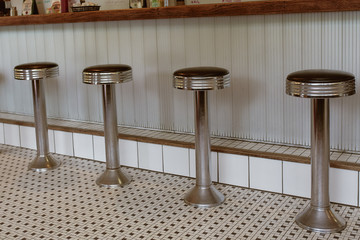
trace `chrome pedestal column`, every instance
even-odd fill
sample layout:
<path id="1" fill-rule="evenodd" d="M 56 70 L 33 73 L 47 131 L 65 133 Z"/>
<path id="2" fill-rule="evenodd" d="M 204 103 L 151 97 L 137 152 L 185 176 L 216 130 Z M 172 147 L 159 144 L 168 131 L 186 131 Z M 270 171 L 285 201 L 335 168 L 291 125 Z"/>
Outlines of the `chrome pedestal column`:
<path id="1" fill-rule="evenodd" d="M 32 88 L 34 112 L 35 128 L 36 136 L 37 156 L 30 162 L 29 166 L 29 170 L 37 171 L 41 172 L 57 168 L 61 163 L 52 157 L 49 151 L 48 130 L 46 108 L 44 86 L 42 82 L 47 78 L 55 77 L 59 75 L 59 71 L 57 63 L 45 62 L 35 62 L 33 63 L 28 63 L 19 65 L 14 68 L 14 78 L 18 80 L 30 80 L 32 83 Z"/>
<path id="2" fill-rule="evenodd" d="M 113 85 L 106 84 L 102 86 L 103 94 L 103 106 L 105 145 L 106 159 L 106 169 L 104 173 L 100 175 L 96 182 L 99 186 L 110 187 L 115 187 L 122 186 L 128 184 L 132 179 L 121 171 L 120 166 L 119 154 L 118 141 L 117 118 L 116 103 L 115 86 Z"/>
<path id="3" fill-rule="evenodd" d="M 106 170 L 100 175 L 96 181 L 97 185 L 105 187 L 118 187 L 126 185 L 131 181 L 131 178 L 122 172 L 120 164 L 119 153 L 117 119 L 116 99 L 115 90 L 115 84 L 128 82 L 132 80 L 132 70 L 130 66 L 121 64 L 106 64 L 104 65 L 99 65 L 88 67 L 83 70 L 83 83 L 95 85 L 102 85 L 103 106 L 104 126 L 106 161 Z"/>
<path id="4" fill-rule="evenodd" d="M 308 207 L 296 217 L 295 221 L 301 227 L 311 231 L 326 233 L 338 232 L 342 230 L 346 227 L 346 223 L 344 219 L 331 210 L 329 196 L 329 178 L 330 156 L 329 127 L 329 98 L 334 98 L 348 96 L 355 94 L 355 79 L 353 75 L 349 73 L 341 71 L 317 69 L 299 71 L 292 73 L 287 76 L 286 87 L 286 93 L 294 97 L 311 98 L 311 201 Z"/>
<path id="5" fill-rule="evenodd" d="M 53 158 L 49 152 L 48 130 L 47 121 L 46 107 L 45 98 L 44 87 L 40 80 L 32 80 L 33 100 L 34 110 L 35 126 L 36 138 L 37 152 L 37 156 L 32 161 L 29 165 L 29 169 L 35 171 L 45 171 L 57 168 L 62 164 Z"/>
<path id="6" fill-rule="evenodd" d="M 230 75 L 227 69 L 213 67 L 195 67 L 191 68 L 186 68 L 175 71 L 173 75 L 173 84 L 174 88 L 185 90 L 195 90 L 194 96 L 195 106 L 194 110 L 195 120 L 195 144 L 196 166 L 196 184 L 185 196 L 184 200 L 187 204 L 203 208 L 216 206 L 222 203 L 225 198 L 212 184 L 210 173 L 210 137 L 208 115 L 208 91 L 213 90 L 222 89 L 230 86 Z"/>
<path id="7" fill-rule="evenodd" d="M 224 197 L 212 184 L 210 173 L 210 135 L 208 119 L 208 98 L 207 91 L 195 91 L 194 95 L 195 107 L 195 144 L 196 166 L 196 186 L 186 194 L 184 201 L 188 204 L 193 205 L 199 207 L 211 207 L 216 206 L 220 204 L 224 201 Z"/>
<path id="8" fill-rule="evenodd" d="M 329 165 L 330 153 L 329 130 L 329 99 L 312 99 L 311 106 L 311 177 L 312 175 L 311 184 L 311 203 L 305 210 L 296 217 L 296 223 L 305 229 L 318 232 L 329 233 L 337 232 L 343 230 L 346 226 L 345 220 L 340 216 L 331 210 L 330 206 L 329 191 Z"/>

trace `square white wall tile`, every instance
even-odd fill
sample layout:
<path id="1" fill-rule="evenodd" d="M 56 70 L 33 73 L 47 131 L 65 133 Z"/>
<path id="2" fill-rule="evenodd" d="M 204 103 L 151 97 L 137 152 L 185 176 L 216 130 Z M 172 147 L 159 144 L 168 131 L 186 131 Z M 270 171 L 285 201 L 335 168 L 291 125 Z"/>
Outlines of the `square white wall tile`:
<path id="1" fill-rule="evenodd" d="M 0 144 L 4 144 L 5 143 L 4 134 L 4 124 L 2 123 L 0 123 Z"/>
<path id="2" fill-rule="evenodd" d="M 303 197 L 310 198 L 311 196 L 311 165 L 309 164 L 296 163 L 292 162 L 288 162 L 284 161 L 283 164 L 283 193 L 286 194 Z"/>
<path id="3" fill-rule="evenodd" d="M 164 172 L 179 175 L 185 176 L 189 176 L 189 149 L 185 148 L 169 146 L 168 146 L 163 145 L 163 150 Z"/>
<path id="4" fill-rule="evenodd" d="M 357 198 L 358 200 L 358 172 L 356 171 L 333 168 L 330 168 L 329 178 L 330 184 L 329 182 L 330 188 L 330 201 L 333 202 L 339 203 L 356 206 L 358 205 Z"/>
<path id="5" fill-rule="evenodd" d="M 158 171 L 162 172 L 163 170 L 162 146 L 162 145 L 139 142 L 138 141 L 138 146 L 139 168 L 147 169 L 149 170 Z"/>
<path id="6" fill-rule="evenodd" d="M 73 156 L 73 140 L 72 133 L 70 132 L 58 131 L 54 131 L 55 147 L 55 149 L 56 153 L 61 154 L 72 156 Z"/>
<path id="7" fill-rule="evenodd" d="M 218 161 L 217 152 L 211 152 L 210 167 L 210 173 L 212 181 L 217 182 L 218 182 Z M 193 149 L 189 149 L 190 161 L 190 177 L 196 178 L 196 167 L 195 154 L 195 150 Z"/>
<path id="8" fill-rule="evenodd" d="M 49 152 L 54 153 L 55 153 L 55 144 L 54 135 L 54 131 L 52 130 L 48 130 L 48 134 L 49 146 Z"/>
<path id="9" fill-rule="evenodd" d="M 20 130 L 19 125 L 9 124 L 4 124 L 4 130 L 5 144 L 16 146 L 20 146 Z"/>
<path id="10" fill-rule="evenodd" d="M 20 126 L 20 139 L 21 147 L 32 149 L 37 149 L 36 142 L 36 137 L 35 128 L 33 127 L 24 126 Z"/>
<path id="11" fill-rule="evenodd" d="M 83 158 L 92 159 L 94 158 L 93 151 L 93 140 L 92 135 L 86 134 L 77 133 L 73 133 L 74 149 L 74 156 Z"/>
<path id="12" fill-rule="evenodd" d="M 119 139 L 119 149 L 120 161 L 121 165 L 138 168 L 138 155 L 137 142 L 135 141 Z"/>
<path id="13" fill-rule="evenodd" d="M 234 154 L 218 153 L 219 177 L 219 182 L 222 183 L 235 185 L 240 186 L 247 187 L 249 186 L 248 177 L 248 156 L 236 155 Z"/>
<path id="14" fill-rule="evenodd" d="M 94 160 L 100 161 L 102 162 L 106 162 L 105 142 L 105 140 L 103 136 L 95 136 L 94 134 L 93 138 L 94 150 Z"/>
<path id="15" fill-rule="evenodd" d="M 282 161 L 278 160 L 267 159 L 254 157 L 249 157 L 250 169 L 250 188 L 258 189 L 268 191 L 282 193 Z"/>

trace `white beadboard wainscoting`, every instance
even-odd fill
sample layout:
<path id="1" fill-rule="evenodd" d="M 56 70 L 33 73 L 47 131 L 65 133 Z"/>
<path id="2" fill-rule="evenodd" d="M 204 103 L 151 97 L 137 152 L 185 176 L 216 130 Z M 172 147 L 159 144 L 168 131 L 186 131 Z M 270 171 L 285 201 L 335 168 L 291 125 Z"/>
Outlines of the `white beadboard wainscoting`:
<path id="1" fill-rule="evenodd" d="M 252 157 L 242 155 L 211 152 L 211 176 L 213 181 L 238 186 L 303 197 L 310 198 L 311 169 L 309 164 L 305 164 L 271 159 Z M 119 139 L 120 165 L 195 178 L 195 153 L 194 149 L 178 147 Z M 50 152 L 105 162 L 105 148 L 104 137 L 86 134 L 49 130 L 49 138 Z M 359 206 L 359 171 L 334 168 L 330 168 L 330 201 L 353 206 Z M 31 127 L 0 123 L 0 144 L 5 144 L 35 149 L 35 129 Z M 23 159 L 29 163 L 32 159 Z"/>
<path id="2" fill-rule="evenodd" d="M 116 85 L 118 120 L 120 125 L 188 132 L 194 132 L 193 113 L 193 93 L 172 89 L 172 72 L 180 68 L 202 65 L 212 65 L 228 68 L 232 73 L 232 88 L 210 92 L 211 124 L 211 131 L 213 135 L 291 144 L 310 145 L 310 101 L 285 95 L 285 78 L 290 72 L 307 68 L 327 68 L 344 70 L 352 72 L 360 82 L 360 12 L 325 13 L 301 14 L 173 19 L 58 24 L 0 27 L 0 111 L 23 114 L 33 114 L 30 82 L 13 80 L 13 67 L 18 64 L 35 61 L 52 61 L 59 64 L 61 74 L 58 78 L 46 80 L 46 92 L 47 110 L 50 117 L 98 122 L 102 121 L 101 87 L 82 84 L 81 72 L 85 67 L 96 64 L 117 63 L 130 64 L 133 68 L 134 82 Z M 331 147 L 335 149 L 360 151 L 360 94 L 349 97 L 331 100 Z"/>

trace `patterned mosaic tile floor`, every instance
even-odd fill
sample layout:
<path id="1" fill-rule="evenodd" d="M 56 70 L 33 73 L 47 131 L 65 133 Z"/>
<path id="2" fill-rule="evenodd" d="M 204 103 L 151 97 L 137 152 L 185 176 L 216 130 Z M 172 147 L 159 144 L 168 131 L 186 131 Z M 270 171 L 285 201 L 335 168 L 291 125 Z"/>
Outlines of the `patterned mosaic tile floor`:
<path id="1" fill-rule="evenodd" d="M 193 179 L 125 167 L 125 171 L 133 177 L 133 181 L 130 185 L 120 189 L 109 189 L 96 187 L 94 181 L 104 168 L 106 164 L 72 157 L 55 155 L 64 162 L 60 169 L 45 173 L 26 171 L 27 163 L 36 155 L 35 151 L 0 144 L 0 239 L 47 239 L 147 239 L 336 239 L 360 239 L 360 209 L 336 204 L 332 207 L 348 221 L 348 227 L 342 233 L 332 234 L 322 234 L 309 232 L 301 229 L 293 222 L 296 214 L 308 204 L 308 200 L 299 198 L 220 184 L 216 187 L 226 195 L 226 202 L 218 207 L 210 209 L 199 209 L 185 205 L 182 200 L 183 194 L 193 186 Z"/>

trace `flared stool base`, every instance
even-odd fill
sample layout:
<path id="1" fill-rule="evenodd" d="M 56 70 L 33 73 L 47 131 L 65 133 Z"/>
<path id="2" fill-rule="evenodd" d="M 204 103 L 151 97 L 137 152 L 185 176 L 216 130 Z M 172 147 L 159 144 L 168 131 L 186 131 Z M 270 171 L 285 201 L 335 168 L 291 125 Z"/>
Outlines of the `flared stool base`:
<path id="1" fill-rule="evenodd" d="M 49 154 L 48 155 L 42 156 L 37 155 L 33 161 L 28 165 L 28 169 L 33 171 L 40 172 L 44 172 L 46 171 L 55 169 L 61 165 L 61 162 L 55 159 Z"/>
<path id="2" fill-rule="evenodd" d="M 314 207 L 310 205 L 304 211 L 297 215 L 296 219 L 296 223 L 301 227 L 307 230 L 323 233 L 334 233 L 342 231 L 346 226 L 346 221 L 340 216 L 329 208 L 320 208 Z"/>
<path id="3" fill-rule="evenodd" d="M 116 168 L 118 169 L 106 169 L 105 172 L 100 175 L 96 181 L 96 184 L 102 187 L 109 187 L 114 188 L 123 186 L 129 184 L 131 180 L 131 178 L 124 173 L 122 172 L 120 168 Z"/>
<path id="4" fill-rule="evenodd" d="M 184 200 L 186 204 L 191 205 L 196 207 L 205 208 L 214 207 L 219 205 L 224 202 L 225 198 L 222 193 L 221 193 L 212 185 L 209 186 L 211 187 L 204 187 L 196 186 L 189 191 L 185 196 Z"/>

